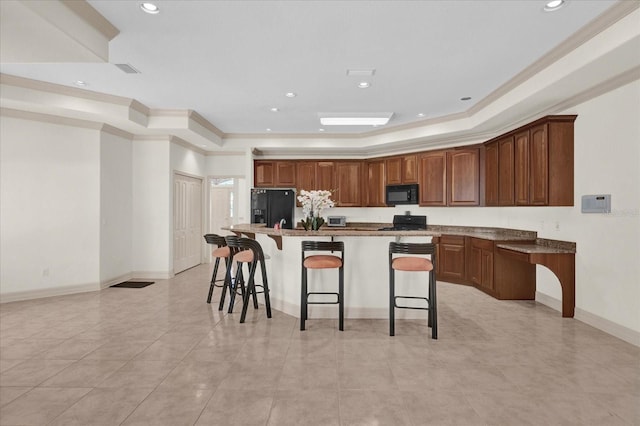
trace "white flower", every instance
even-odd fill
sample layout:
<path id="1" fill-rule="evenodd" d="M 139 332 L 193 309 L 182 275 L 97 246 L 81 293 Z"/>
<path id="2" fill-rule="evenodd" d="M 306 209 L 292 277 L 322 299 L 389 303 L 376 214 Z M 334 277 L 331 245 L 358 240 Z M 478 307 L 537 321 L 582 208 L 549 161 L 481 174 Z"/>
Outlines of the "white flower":
<path id="1" fill-rule="evenodd" d="M 301 190 L 300 194 L 297 198 L 302 205 L 304 217 L 320 217 L 323 209 L 334 207 L 334 203 L 330 198 L 331 192 L 327 190 L 313 190 L 311 191 Z"/>

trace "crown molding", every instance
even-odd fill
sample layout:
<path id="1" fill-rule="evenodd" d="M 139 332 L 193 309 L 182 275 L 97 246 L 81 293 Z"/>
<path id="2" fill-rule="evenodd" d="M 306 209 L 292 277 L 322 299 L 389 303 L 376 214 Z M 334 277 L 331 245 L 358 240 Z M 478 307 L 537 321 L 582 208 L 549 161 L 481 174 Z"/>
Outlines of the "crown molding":
<path id="1" fill-rule="evenodd" d="M 35 112 L 13 109 L 4 107 L 0 107 L 0 114 L 1 116 L 48 123 L 97 130 L 102 130 L 103 126 L 103 123 L 99 123 L 92 121 L 71 118 Z"/>
<path id="2" fill-rule="evenodd" d="M 116 37 L 121 32 L 105 18 L 95 9 L 90 4 L 83 0 L 60 0 L 62 4 L 68 8 L 85 21 L 89 25 L 106 37 L 109 41 Z"/>
<path id="3" fill-rule="evenodd" d="M 108 124 L 103 124 L 100 128 L 101 132 L 107 133 L 115 136 L 124 138 L 133 141 L 134 137 L 134 135 L 130 133 L 120 129 L 112 126 Z"/>

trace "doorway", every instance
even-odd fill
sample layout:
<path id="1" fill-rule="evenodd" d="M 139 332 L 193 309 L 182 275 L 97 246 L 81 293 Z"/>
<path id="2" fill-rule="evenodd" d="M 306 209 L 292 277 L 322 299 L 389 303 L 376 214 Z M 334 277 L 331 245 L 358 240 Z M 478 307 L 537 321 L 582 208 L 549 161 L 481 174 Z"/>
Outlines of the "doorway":
<path id="1" fill-rule="evenodd" d="M 201 264 L 202 214 L 202 179 L 175 173 L 174 178 L 173 231 L 174 239 L 173 250 L 174 254 L 173 270 L 175 274 Z"/>
<path id="2" fill-rule="evenodd" d="M 245 222 L 245 212 L 248 207 L 248 201 L 243 200 L 249 196 L 246 195 L 245 180 L 243 177 L 217 177 L 209 179 L 209 210 L 210 214 L 209 227 L 209 232 L 214 234 L 223 235 L 229 235 L 232 233 L 221 229 L 232 225 Z"/>

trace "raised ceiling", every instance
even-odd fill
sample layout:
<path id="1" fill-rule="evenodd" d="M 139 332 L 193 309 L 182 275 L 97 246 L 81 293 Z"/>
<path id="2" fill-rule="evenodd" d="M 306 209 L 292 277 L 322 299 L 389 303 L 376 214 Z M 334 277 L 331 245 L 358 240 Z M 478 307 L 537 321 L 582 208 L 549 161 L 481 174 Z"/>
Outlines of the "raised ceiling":
<path id="1" fill-rule="evenodd" d="M 513 78 L 527 69 L 616 4 L 613 0 L 567 1 L 565 7 L 550 13 L 543 11 L 545 1 L 260 1 L 156 1 L 161 13 L 152 16 L 141 11 L 137 1 L 89 0 L 89 4 L 120 32 L 109 42 L 108 62 L 1 63 L 1 73 L 72 87 L 77 79 L 87 82 L 86 90 L 133 99 L 152 110 L 193 110 L 211 125 L 220 139 L 210 147 L 223 146 L 225 138 L 299 136 L 361 138 L 438 121 L 442 117 L 462 116 L 480 105 Z M 318 113 L 393 112 L 392 120 L 383 128 L 356 126 L 321 126 Z M 531 103 L 515 105 L 512 114 L 527 118 L 550 107 L 548 95 L 536 100 L 534 92 Z M 131 64 L 140 74 L 126 74 L 113 64 Z M 372 76 L 347 76 L 348 70 L 376 70 Z M 637 66 L 637 58 L 617 70 L 621 73 Z M 370 82 L 370 88 L 357 88 L 359 81 Z M 469 127 L 491 122 L 492 116 Z M 296 98 L 286 98 L 285 92 L 296 92 Z M 200 140 L 192 142 L 208 149 Z"/>

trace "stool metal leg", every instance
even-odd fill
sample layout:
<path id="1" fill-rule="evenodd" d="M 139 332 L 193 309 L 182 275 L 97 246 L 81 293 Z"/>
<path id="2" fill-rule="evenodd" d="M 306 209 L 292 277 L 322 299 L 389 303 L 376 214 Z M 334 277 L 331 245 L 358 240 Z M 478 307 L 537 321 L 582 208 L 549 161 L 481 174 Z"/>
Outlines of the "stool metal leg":
<path id="1" fill-rule="evenodd" d="M 390 321 L 390 336 L 395 336 L 395 291 L 394 270 L 390 266 L 389 279 L 389 299 Z"/>
<path id="2" fill-rule="evenodd" d="M 267 318 L 272 318 L 269 291 L 267 276 L 266 271 L 264 260 L 260 259 L 261 270 L 264 295 L 265 301 L 265 305 L 267 313 Z"/>
<path id="3" fill-rule="evenodd" d="M 307 269 L 303 265 L 302 270 L 301 299 L 300 310 L 301 308 L 300 315 L 300 329 L 301 331 L 305 330 L 305 321 L 307 318 Z"/>
<path id="4" fill-rule="evenodd" d="M 226 267 L 225 276 L 223 284 L 221 296 L 218 309 L 219 311 L 223 311 L 224 300 L 225 302 L 227 290 L 230 289 L 232 280 L 231 277 L 231 264 L 228 258 L 225 258 L 225 263 Z"/>
<path id="5" fill-rule="evenodd" d="M 210 304 L 211 302 L 212 297 L 216 279 L 218 269 L 220 261 L 220 257 L 216 257 L 216 259 L 212 276 L 208 295 L 207 299 L 207 303 Z"/>
<path id="6" fill-rule="evenodd" d="M 233 309 L 238 287 L 239 286 L 241 294 L 243 300 L 245 296 L 245 284 L 243 276 L 243 265 L 241 262 L 237 262 L 237 269 L 235 281 L 230 288 L 231 292 L 230 293 L 230 302 L 228 310 L 229 314 L 233 312 Z"/>
<path id="7" fill-rule="evenodd" d="M 431 321 L 432 335 L 432 339 L 437 339 L 438 332 L 437 327 L 437 309 L 436 290 L 436 286 L 435 271 L 430 271 L 429 294 L 429 312 Z"/>
<path id="8" fill-rule="evenodd" d="M 257 266 L 257 261 L 254 261 L 249 264 L 249 277 L 247 283 L 247 287 L 246 291 L 243 295 L 243 303 L 240 321 L 240 323 L 244 323 L 245 321 L 249 302 L 249 298 L 253 295 L 253 299 L 255 304 L 257 304 L 256 294 L 255 287 L 255 270 Z"/>
<path id="9" fill-rule="evenodd" d="M 344 332 L 344 270 L 342 266 L 339 269 L 339 330 Z"/>

